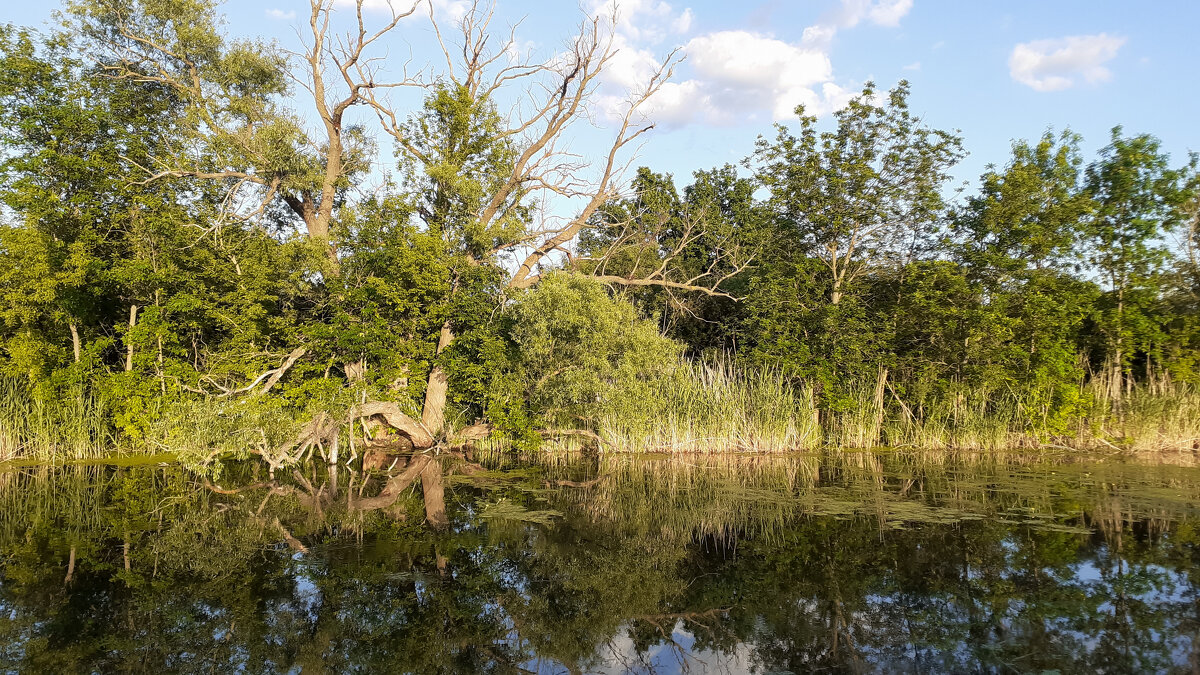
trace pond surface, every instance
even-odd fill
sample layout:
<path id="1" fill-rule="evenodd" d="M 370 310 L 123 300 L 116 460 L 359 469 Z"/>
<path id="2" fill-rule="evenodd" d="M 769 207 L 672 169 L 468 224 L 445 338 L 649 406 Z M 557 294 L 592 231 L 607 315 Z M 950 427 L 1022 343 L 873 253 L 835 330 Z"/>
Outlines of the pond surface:
<path id="1" fill-rule="evenodd" d="M 0 660 L 3 670 L 37 673 L 120 672 L 620 673 L 995 672 L 999 673 L 1196 672 L 1200 663 L 1200 469 L 1087 461 L 854 454 L 782 458 L 611 458 L 500 466 L 444 481 L 449 528 L 434 530 L 426 521 L 420 490 L 409 490 L 391 505 L 371 502 L 385 480 L 313 467 L 269 481 L 252 466 L 230 466 L 213 482 L 174 466 L 29 468 L 0 472 Z"/>

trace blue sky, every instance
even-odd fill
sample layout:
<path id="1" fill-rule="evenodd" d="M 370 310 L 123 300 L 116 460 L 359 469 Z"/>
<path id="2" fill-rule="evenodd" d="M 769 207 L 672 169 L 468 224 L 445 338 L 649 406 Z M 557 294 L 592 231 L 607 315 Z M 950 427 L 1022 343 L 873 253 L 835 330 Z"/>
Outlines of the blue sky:
<path id="1" fill-rule="evenodd" d="M 1148 132 L 1160 137 L 1178 165 L 1190 150 L 1200 150 L 1200 131 L 1195 123 L 1200 97 L 1193 71 L 1198 53 L 1194 31 L 1200 20 L 1200 3 L 1183 1 L 1145 3 L 1093 0 L 979 2 L 953 0 L 623 0 L 616 35 L 623 52 L 612 73 L 614 86 L 642 75 L 648 63 L 677 47 L 687 57 L 670 86 L 652 106 L 657 127 L 641 150 L 638 163 L 672 173 L 684 184 L 692 171 L 739 160 L 751 152 L 756 135 L 770 131 L 800 101 L 825 117 L 869 78 L 886 89 L 903 77 L 912 83 L 911 107 L 934 127 L 961 130 L 969 156 L 954 173 L 960 181 L 973 181 L 988 163 L 1005 163 L 1012 139 L 1037 137 L 1048 127 L 1070 127 L 1083 135 L 1089 159 L 1107 140 L 1110 127 L 1122 123 L 1128 132 Z M 605 12 L 606 1 L 498 0 L 497 23 L 521 22 L 515 34 L 519 44 L 536 53 L 552 53 L 587 12 Z M 231 0 L 224 7 L 231 36 L 261 35 L 293 48 L 308 5 L 302 0 Z M 426 21 L 408 20 L 388 54 L 421 65 L 438 57 Z M 38 26 L 49 20 L 55 4 L 7 2 L 0 10 L 0 21 Z M 445 19 L 462 12 L 463 0 L 430 0 Z M 598 135 L 583 134 L 577 144 L 582 153 L 595 152 Z"/>

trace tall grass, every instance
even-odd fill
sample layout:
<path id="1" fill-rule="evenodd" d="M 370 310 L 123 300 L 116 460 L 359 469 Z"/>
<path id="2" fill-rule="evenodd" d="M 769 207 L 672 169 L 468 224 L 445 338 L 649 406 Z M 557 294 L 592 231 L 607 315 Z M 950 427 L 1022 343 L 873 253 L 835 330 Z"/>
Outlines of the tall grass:
<path id="1" fill-rule="evenodd" d="M 1137 453 L 1160 451 L 1191 451 L 1200 449 L 1200 392 L 1195 385 L 1173 382 L 1167 375 L 1158 375 L 1139 385 L 1122 384 L 1120 372 L 1115 369 L 1106 369 L 1091 378 L 1086 388 L 1092 404 L 1087 420 L 1079 426 L 1077 437 L 1079 443 L 1115 447 Z"/>
<path id="2" fill-rule="evenodd" d="M 621 451 L 707 453 L 734 451 L 779 452 L 810 450 L 816 447 L 862 449 L 879 447 L 914 448 L 931 451 L 994 452 L 1016 450 L 1091 450 L 1139 453 L 1200 450 L 1200 388 L 1172 382 L 1165 375 L 1140 384 L 1113 383 L 1110 369 L 1079 383 L 1068 407 L 1050 415 L 1045 396 L 1019 390 L 958 384 L 905 399 L 882 368 L 875 379 L 845 385 L 839 408 L 819 412 L 811 388 L 794 384 L 775 370 L 745 369 L 720 361 L 678 365 L 668 376 L 627 385 L 604 402 L 596 426 L 604 448 Z"/>
<path id="3" fill-rule="evenodd" d="M 0 381 L 0 460 L 29 459 L 44 461 L 96 458 L 113 454 L 113 440 L 109 431 L 110 414 L 102 398 L 79 387 L 54 401 L 37 395 L 28 386 L 17 380 L 3 377 Z"/>
<path id="4" fill-rule="evenodd" d="M 682 452 L 785 451 L 812 448 L 820 444 L 822 436 L 811 389 L 792 385 L 781 373 L 771 370 L 743 370 L 725 362 L 682 363 L 664 376 L 636 383 L 603 402 L 597 423 L 598 433 L 608 447 L 625 450 Z"/>
<path id="5" fill-rule="evenodd" d="M 1103 372 L 1078 385 L 1079 398 L 1072 411 L 1053 428 L 1047 423 L 1045 411 L 1035 410 L 1018 390 L 960 386 L 913 401 L 904 401 L 882 380 L 850 387 L 853 403 L 847 411 L 830 416 L 825 427 L 827 444 L 835 447 L 866 448 L 881 446 L 986 452 L 1015 449 L 1048 449 L 1113 450 L 1137 453 L 1180 450 L 1189 452 L 1200 447 L 1200 392 L 1193 386 L 1162 379 L 1144 383 L 1116 385 L 1109 374 Z"/>

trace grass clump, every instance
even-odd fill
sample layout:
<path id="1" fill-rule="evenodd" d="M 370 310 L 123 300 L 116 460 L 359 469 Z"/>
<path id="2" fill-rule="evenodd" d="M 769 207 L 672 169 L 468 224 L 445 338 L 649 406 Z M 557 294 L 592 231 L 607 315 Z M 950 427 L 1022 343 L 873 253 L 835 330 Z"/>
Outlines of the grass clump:
<path id="1" fill-rule="evenodd" d="M 762 452 L 792 451 L 813 448 L 820 444 L 822 436 L 811 390 L 807 387 L 794 385 L 778 371 L 764 369 L 746 370 L 724 362 L 694 363 L 683 362 L 662 376 L 631 383 L 602 403 L 597 423 L 598 433 L 606 445 L 621 450 L 693 452 L 757 451 Z"/>
<path id="2" fill-rule="evenodd" d="M 111 415 L 102 397 L 79 386 L 74 387 L 54 400 L 37 392 L 21 381 L 11 378 L 0 378 L 0 460 L 21 459 L 48 461 L 75 459 L 92 459 L 113 454 L 113 443 L 108 424 Z"/>

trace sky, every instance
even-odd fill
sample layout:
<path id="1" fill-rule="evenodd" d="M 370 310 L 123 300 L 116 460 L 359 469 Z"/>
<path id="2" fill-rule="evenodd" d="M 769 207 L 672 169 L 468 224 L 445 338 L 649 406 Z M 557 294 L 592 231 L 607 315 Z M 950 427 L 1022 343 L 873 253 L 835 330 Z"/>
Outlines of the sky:
<path id="1" fill-rule="evenodd" d="M 772 124 L 789 122 L 798 103 L 825 120 L 868 80 L 888 89 L 904 78 L 911 83 L 910 107 L 932 127 L 960 131 L 969 155 L 953 172 L 956 184 L 973 183 L 989 163 L 1005 164 L 1014 139 L 1036 139 L 1048 128 L 1070 128 L 1083 135 L 1088 159 L 1109 140 L 1109 130 L 1120 123 L 1127 132 L 1158 135 L 1177 166 L 1200 147 L 1200 90 L 1193 70 L 1199 53 L 1194 32 L 1200 21 L 1200 1 L 1135 2 L 1108 0 L 1010 0 L 1003 2 L 936 0 L 619 0 L 615 40 L 620 50 L 597 102 L 602 111 L 628 85 L 641 81 L 655 62 L 676 48 L 685 60 L 648 109 L 655 124 L 635 163 L 673 174 L 682 186 L 694 171 L 737 162 L 751 153 L 759 134 L 773 135 Z M 537 55 L 553 54 L 586 15 L 611 13 L 614 0 L 498 0 L 494 26 L 517 25 L 513 34 L 520 50 Z M 231 37 L 261 36 L 297 48 L 297 31 L 307 19 L 307 0 L 231 0 L 224 5 Z M 416 17 L 404 21 L 395 41 L 385 46 L 388 62 L 420 67 L 441 58 L 427 21 Z M 0 21 L 37 27 L 49 22 L 57 3 L 4 2 Z M 444 22 L 464 12 L 466 0 L 426 0 Z M 600 152 L 604 131 L 579 135 L 576 150 L 585 156 Z M 367 0 L 369 18 L 384 19 L 385 0 Z M 607 124 L 601 111 L 595 122 Z"/>

